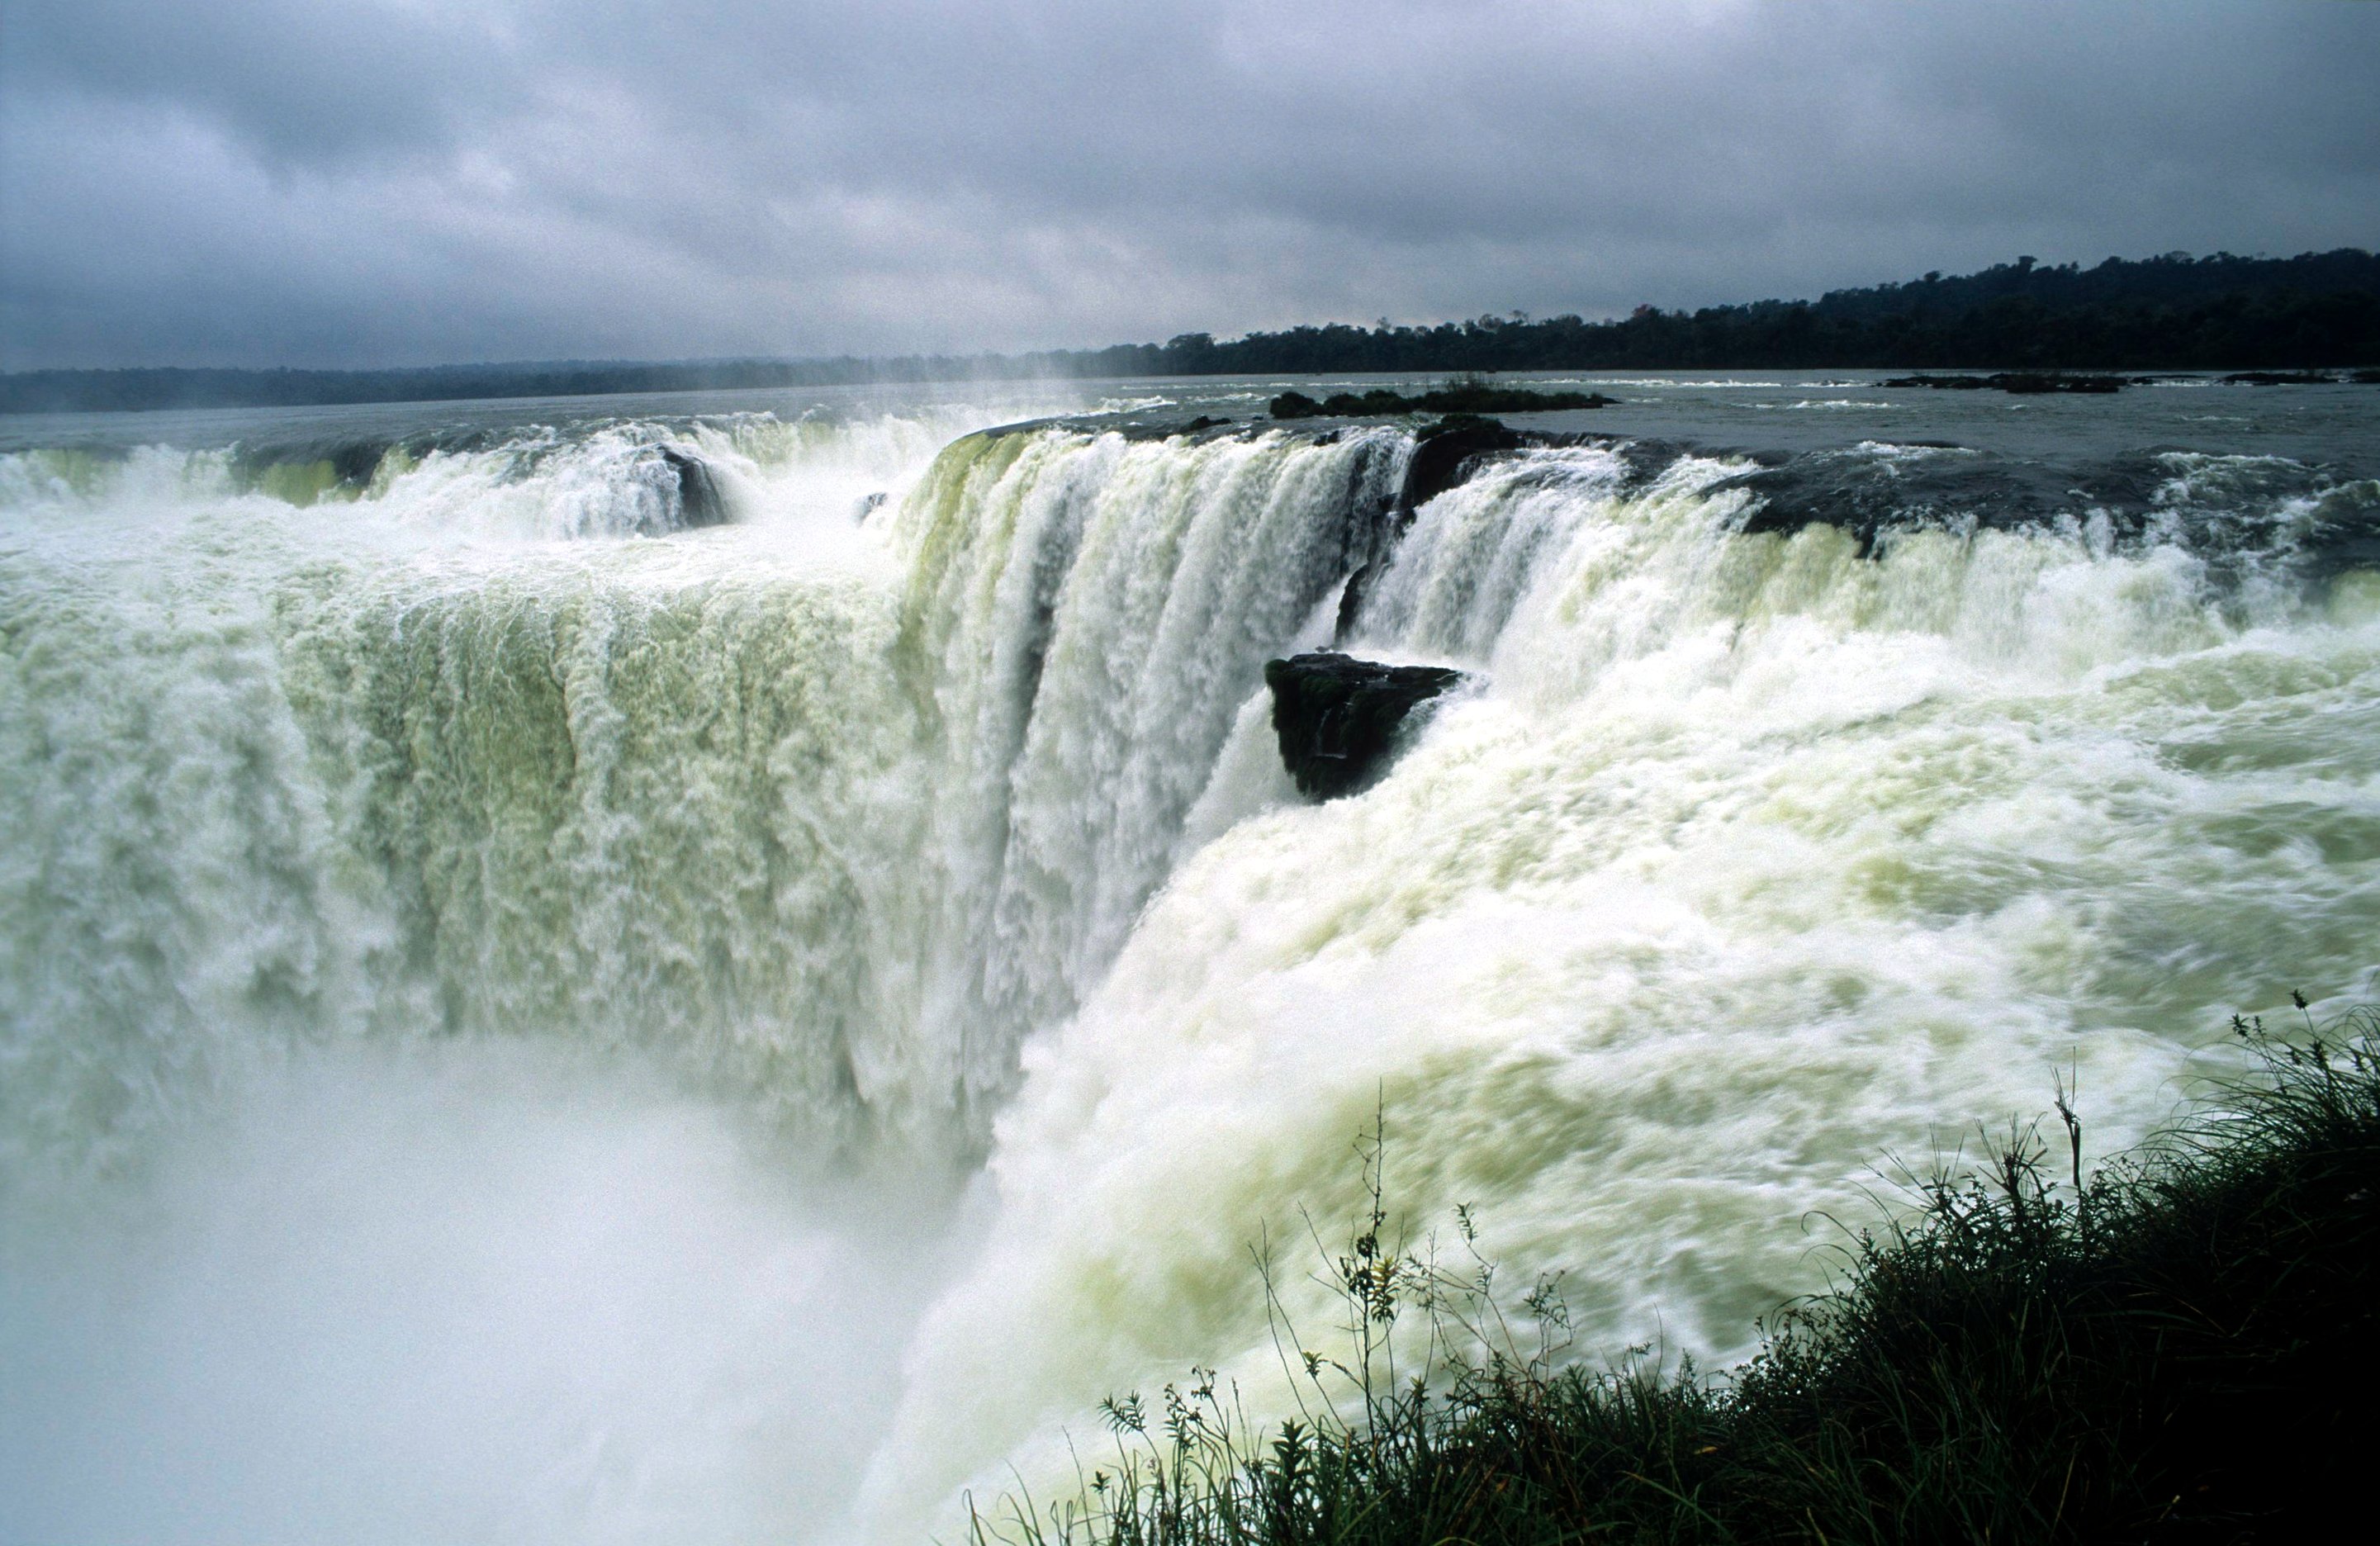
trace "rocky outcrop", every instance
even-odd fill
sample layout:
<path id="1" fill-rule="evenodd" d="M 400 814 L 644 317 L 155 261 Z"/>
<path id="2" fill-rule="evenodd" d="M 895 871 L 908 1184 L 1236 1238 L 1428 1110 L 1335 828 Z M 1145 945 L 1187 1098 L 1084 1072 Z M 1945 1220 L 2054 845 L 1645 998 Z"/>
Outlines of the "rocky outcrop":
<path id="1" fill-rule="evenodd" d="M 1876 384 L 1888 388 L 1925 388 L 1957 390 L 1998 390 L 2017 395 L 2066 394 L 2100 395 L 2118 393 L 2126 383 L 2126 378 L 2107 374 L 2034 371 L 2031 372 L 2001 372 L 1989 375 L 1927 374 L 1885 379 Z"/>
<path id="2" fill-rule="evenodd" d="M 1269 412 L 1276 420 L 1330 417 L 1381 416 L 1417 413 L 1474 414 L 1578 411 L 1608 407 L 1618 401 L 1597 393 L 1546 392 L 1478 382 L 1460 382 L 1411 396 L 1377 388 L 1361 394 L 1337 393 L 1320 401 L 1293 390 L 1271 398 Z"/>
<path id="3" fill-rule="evenodd" d="M 330 458 L 334 472 L 344 485 L 358 488 L 369 487 L 392 444 L 384 441 L 369 441 L 349 444 L 339 447 Z"/>
<path id="4" fill-rule="evenodd" d="M 1544 440 L 1512 429 L 1494 420 L 1456 414 L 1420 431 L 1392 508 L 1366 548 L 1358 554 L 1342 594 L 1334 639 L 1348 639 L 1369 588 L 1390 560 L 1395 545 L 1420 505 L 1464 481 L 1483 458 L 1514 451 Z"/>
<path id="5" fill-rule="evenodd" d="M 1424 503 L 1464 481 L 1469 465 L 1483 456 L 1512 452 L 1533 443 L 1529 437 L 1492 419 L 1461 415 L 1449 417 L 1421 432 L 1407 469 L 1398 504 L 1401 515 L 1408 516 Z"/>
<path id="6" fill-rule="evenodd" d="M 1273 724 L 1285 768 L 1302 792 L 1325 800 L 1362 789 L 1385 770 L 1402 726 L 1416 707 L 1450 689 L 1463 678 L 1461 672 L 1446 667 L 1392 665 L 1355 659 L 1335 651 L 1320 651 L 1269 662 L 1264 676 L 1274 699 Z"/>
<path id="7" fill-rule="evenodd" d="M 695 456 L 666 445 L 658 448 L 662 458 L 674 471 L 679 496 L 679 529 L 695 529 L 727 523 L 728 517 L 725 504 L 707 466 Z"/>

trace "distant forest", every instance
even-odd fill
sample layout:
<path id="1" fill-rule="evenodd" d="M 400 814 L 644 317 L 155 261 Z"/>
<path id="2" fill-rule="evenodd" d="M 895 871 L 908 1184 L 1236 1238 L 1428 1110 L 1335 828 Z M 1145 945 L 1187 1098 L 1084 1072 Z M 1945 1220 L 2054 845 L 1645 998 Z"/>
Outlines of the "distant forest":
<path id="1" fill-rule="evenodd" d="M 1829 292 L 1815 301 L 1769 300 L 1684 311 L 1640 306 L 1629 318 L 1596 323 L 1571 314 L 1536 321 L 1520 312 L 1431 326 L 1305 326 L 1220 341 L 1206 334 L 1184 334 L 1167 342 L 1032 354 L 664 363 L 573 361 L 363 371 L 157 369 L 37 371 L 0 375 L 0 412 L 348 404 L 983 379 L 1729 368 L 2314 369 L 2380 364 L 2380 257 L 2358 249 L 2280 259 L 2174 253 L 2145 260 L 2043 266 L 2028 256 L 1973 274 Z"/>

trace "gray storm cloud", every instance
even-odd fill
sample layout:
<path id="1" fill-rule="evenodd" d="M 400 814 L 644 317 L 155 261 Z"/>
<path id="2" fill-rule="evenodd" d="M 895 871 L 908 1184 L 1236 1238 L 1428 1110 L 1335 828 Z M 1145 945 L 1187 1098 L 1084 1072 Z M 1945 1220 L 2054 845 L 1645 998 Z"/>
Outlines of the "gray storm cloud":
<path id="1" fill-rule="evenodd" d="M 148 0 L 0 0 L 0 347 L 7 367 L 176 363 L 370 365 L 478 359 L 808 354 L 1087 345 L 1327 319 L 1609 311 L 1801 293 L 2035 254 L 2046 262 L 2184 250 L 2285 252 L 2374 242 L 2380 220 L 2380 6 L 1257 4 L 540 4 L 531 0 L 267 0 L 200 6 Z"/>

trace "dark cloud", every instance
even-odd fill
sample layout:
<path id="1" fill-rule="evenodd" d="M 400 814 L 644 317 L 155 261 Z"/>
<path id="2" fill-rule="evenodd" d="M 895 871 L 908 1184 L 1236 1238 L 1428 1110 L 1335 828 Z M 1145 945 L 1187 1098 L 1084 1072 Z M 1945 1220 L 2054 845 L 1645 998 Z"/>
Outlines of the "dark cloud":
<path id="1" fill-rule="evenodd" d="M 2368 6 L 1266 4 L 662 4 L 655 0 L 262 0 L 215 7 L 152 0 L 0 0 L 0 341 L 9 366 L 170 362 L 395 363 L 477 358 L 810 353 L 1086 344 L 1323 319 L 1610 310 L 1790 294 L 2034 254 L 2048 262 L 2182 249 L 2281 252 L 2374 241 L 2380 178 L 2380 7 Z"/>

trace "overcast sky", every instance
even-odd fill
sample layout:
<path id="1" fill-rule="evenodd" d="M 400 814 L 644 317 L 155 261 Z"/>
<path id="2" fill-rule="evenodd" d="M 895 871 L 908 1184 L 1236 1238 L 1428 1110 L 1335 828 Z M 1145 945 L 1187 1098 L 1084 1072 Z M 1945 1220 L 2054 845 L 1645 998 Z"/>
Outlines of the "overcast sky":
<path id="1" fill-rule="evenodd" d="M 1081 346 L 1326 320 L 1437 320 L 1489 310 L 1587 314 L 1803 294 L 2034 254 L 2046 262 L 2183 250 L 2281 253 L 2380 242 L 2380 5 L 1400 3 L 1069 0 L 971 5 L 794 0 L 0 0 L 0 361 L 7 366 L 169 364 L 370 365 L 526 358 L 678 358 Z"/>

